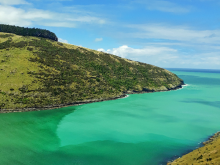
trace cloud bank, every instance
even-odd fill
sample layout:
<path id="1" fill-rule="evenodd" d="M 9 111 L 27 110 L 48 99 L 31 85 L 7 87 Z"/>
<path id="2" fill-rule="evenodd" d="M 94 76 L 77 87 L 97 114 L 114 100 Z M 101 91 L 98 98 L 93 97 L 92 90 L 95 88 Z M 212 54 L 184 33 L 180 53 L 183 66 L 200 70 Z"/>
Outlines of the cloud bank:
<path id="1" fill-rule="evenodd" d="M 137 49 L 130 47 L 126 45 L 124 45 L 117 48 L 109 49 L 106 50 L 102 48 L 98 49 L 98 51 L 100 51 L 112 54 L 125 58 L 150 64 L 163 67 L 178 68 L 186 68 L 190 66 L 192 66 L 189 68 L 210 68 L 210 64 L 214 67 L 218 67 L 220 64 L 220 51 L 208 53 L 193 53 L 189 55 L 184 54 L 179 51 L 176 49 L 170 48 L 168 47 L 150 46 L 139 49 Z"/>
<path id="2" fill-rule="evenodd" d="M 4 24 L 8 24 L 22 26 L 27 26 L 40 25 L 47 26 L 60 27 L 64 27 L 75 28 L 85 24 L 90 25 L 101 25 L 106 23 L 106 20 L 102 18 L 95 16 L 91 15 L 93 14 L 87 15 L 83 15 L 83 13 L 76 11 L 77 12 L 72 11 L 71 13 L 59 13 L 51 11 L 44 10 L 32 8 L 29 6 L 25 8 L 21 8 L 13 6 L 14 5 L 29 4 L 25 1 L 21 0 L 11 0 L 13 1 L 0 0 L 0 23 Z"/>
<path id="3" fill-rule="evenodd" d="M 129 36 L 135 38 L 150 38 L 168 40 L 182 42 L 201 43 L 213 43 L 220 42 L 220 30 L 194 30 L 189 27 L 185 26 L 176 26 L 160 24 L 138 24 L 140 25 L 134 24 L 136 25 L 129 25 L 126 27 L 137 30 L 136 31 L 136 32 L 125 34 L 123 34 L 125 38 L 125 36 Z"/>
<path id="4" fill-rule="evenodd" d="M 153 64 L 157 64 L 161 62 L 165 64 L 167 60 L 173 60 L 179 57 L 176 56 L 177 50 L 171 48 L 165 47 L 156 47 L 150 46 L 139 49 L 132 48 L 126 45 L 124 45 L 117 48 L 116 48 L 105 50 L 101 48 L 97 50 L 100 51 L 112 54 L 125 58 L 137 61 L 143 61 L 147 63 Z"/>
<path id="5" fill-rule="evenodd" d="M 15 5 L 26 4 L 30 4 L 24 0 L 0 0 L 0 4 L 7 5 Z"/>

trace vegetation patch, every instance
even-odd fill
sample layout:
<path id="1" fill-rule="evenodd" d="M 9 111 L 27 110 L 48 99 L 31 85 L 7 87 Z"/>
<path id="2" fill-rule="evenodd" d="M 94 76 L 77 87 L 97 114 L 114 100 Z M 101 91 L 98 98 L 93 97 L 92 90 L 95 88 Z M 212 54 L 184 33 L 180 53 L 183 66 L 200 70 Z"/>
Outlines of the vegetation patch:
<path id="1" fill-rule="evenodd" d="M 58 41 L 58 39 L 56 35 L 52 32 L 48 31 L 50 30 L 45 30 L 37 28 L 27 28 L 16 26 L 10 25 L 0 24 L 0 32 L 11 33 L 24 36 L 31 36 L 47 38 L 55 41 Z M 0 35 L 0 37 L 5 38 L 10 37 L 9 33 L 4 35 Z"/>

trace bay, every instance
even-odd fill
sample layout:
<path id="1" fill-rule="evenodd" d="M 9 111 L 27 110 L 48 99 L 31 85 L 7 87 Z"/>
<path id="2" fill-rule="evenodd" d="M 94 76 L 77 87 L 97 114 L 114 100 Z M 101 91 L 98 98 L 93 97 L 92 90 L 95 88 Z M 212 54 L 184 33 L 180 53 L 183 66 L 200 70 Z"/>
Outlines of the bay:
<path id="1" fill-rule="evenodd" d="M 81 165 L 148 165 L 153 165 L 164 164 L 168 161 L 200 146 L 199 143 L 205 140 L 209 136 L 220 130 L 220 122 L 219 118 L 220 112 L 220 102 L 219 98 L 220 88 L 220 70 L 178 69 L 169 69 L 183 79 L 186 84 L 182 89 L 173 91 L 141 94 L 131 94 L 129 97 L 121 99 L 68 107 L 52 110 L 20 113 L 0 114 L 0 164 L 25 164 L 42 165 L 46 164 Z"/>

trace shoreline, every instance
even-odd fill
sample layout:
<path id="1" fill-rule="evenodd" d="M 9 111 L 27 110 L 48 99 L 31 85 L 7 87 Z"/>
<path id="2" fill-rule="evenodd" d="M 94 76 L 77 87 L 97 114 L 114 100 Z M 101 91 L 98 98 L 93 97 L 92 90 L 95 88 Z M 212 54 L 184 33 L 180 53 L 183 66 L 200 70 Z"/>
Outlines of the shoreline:
<path id="1" fill-rule="evenodd" d="M 127 94 L 138 94 L 147 93 L 162 92 L 176 90 L 183 88 L 186 84 L 182 83 L 172 88 L 165 90 L 157 90 L 151 89 L 153 90 L 145 89 L 141 90 L 143 91 L 129 91 L 123 92 L 123 94 L 113 97 L 106 98 L 102 99 L 93 99 L 81 101 L 77 101 L 70 103 L 56 105 L 52 105 L 41 107 L 34 107 L 19 109 L 0 109 L 0 113 L 5 113 L 22 112 L 38 111 L 45 110 L 49 110 L 63 108 L 63 107 L 76 106 L 90 103 L 106 101 L 110 100 L 114 100 L 122 98 L 124 98 L 128 97 Z"/>
<path id="2" fill-rule="evenodd" d="M 199 152 L 201 156 L 196 159 L 195 158 L 191 158 L 194 160 L 198 160 L 203 158 L 203 154 L 200 153 L 202 153 L 201 151 L 205 146 L 207 151 L 207 146 L 212 146 L 214 142 L 215 143 L 220 137 L 220 131 L 219 131 L 213 135 L 207 137 L 205 141 L 200 143 L 198 143 L 198 148 L 189 150 L 185 152 L 180 156 L 174 156 L 168 160 L 166 161 L 167 165 L 179 164 L 177 163 L 182 162 L 184 161 L 184 157 L 186 159 L 188 155 L 190 158 L 193 157 L 193 153 L 199 151 Z M 212 159 L 208 160 L 206 161 L 211 161 Z M 170 159 L 175 158 L 172 160 Z M 213 152 L 212 150 L 211 152 Z M 193 161 L 192 163 L 194 163 Z"/>
<path id="3" fill-rule="evenodd" d="M 213 135 L 208 137 L 206 141 L 202 142 L 203 146 L 204 146 L 211 143 L 219 137 L 220 137 L 220 131 L 219 131 Z"/>

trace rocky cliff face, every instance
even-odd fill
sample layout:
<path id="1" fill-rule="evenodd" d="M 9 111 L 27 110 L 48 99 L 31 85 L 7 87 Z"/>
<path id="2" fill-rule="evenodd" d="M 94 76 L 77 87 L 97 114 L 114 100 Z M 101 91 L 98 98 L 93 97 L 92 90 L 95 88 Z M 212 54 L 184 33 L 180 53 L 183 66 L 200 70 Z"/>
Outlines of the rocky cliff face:
<path id="1" fill-rule="evenodd" d="M 48 39 L 33 37 L 24 37 L 12 34 L 0 33 L 0 74 L 1 78 L 0 83 L 0 108 L 1 112 L 20 110 L 29 110 L 44 109 L 69 105 L 87 102 L 99 101 L 121 97 L 128 93 L 138 93 L 164 91 L 180 88 L 185 83 L 174 74 L 162 68 L 147 64 L 122 58 L 117 56 L 85 48 L 53 41 Z"/>

